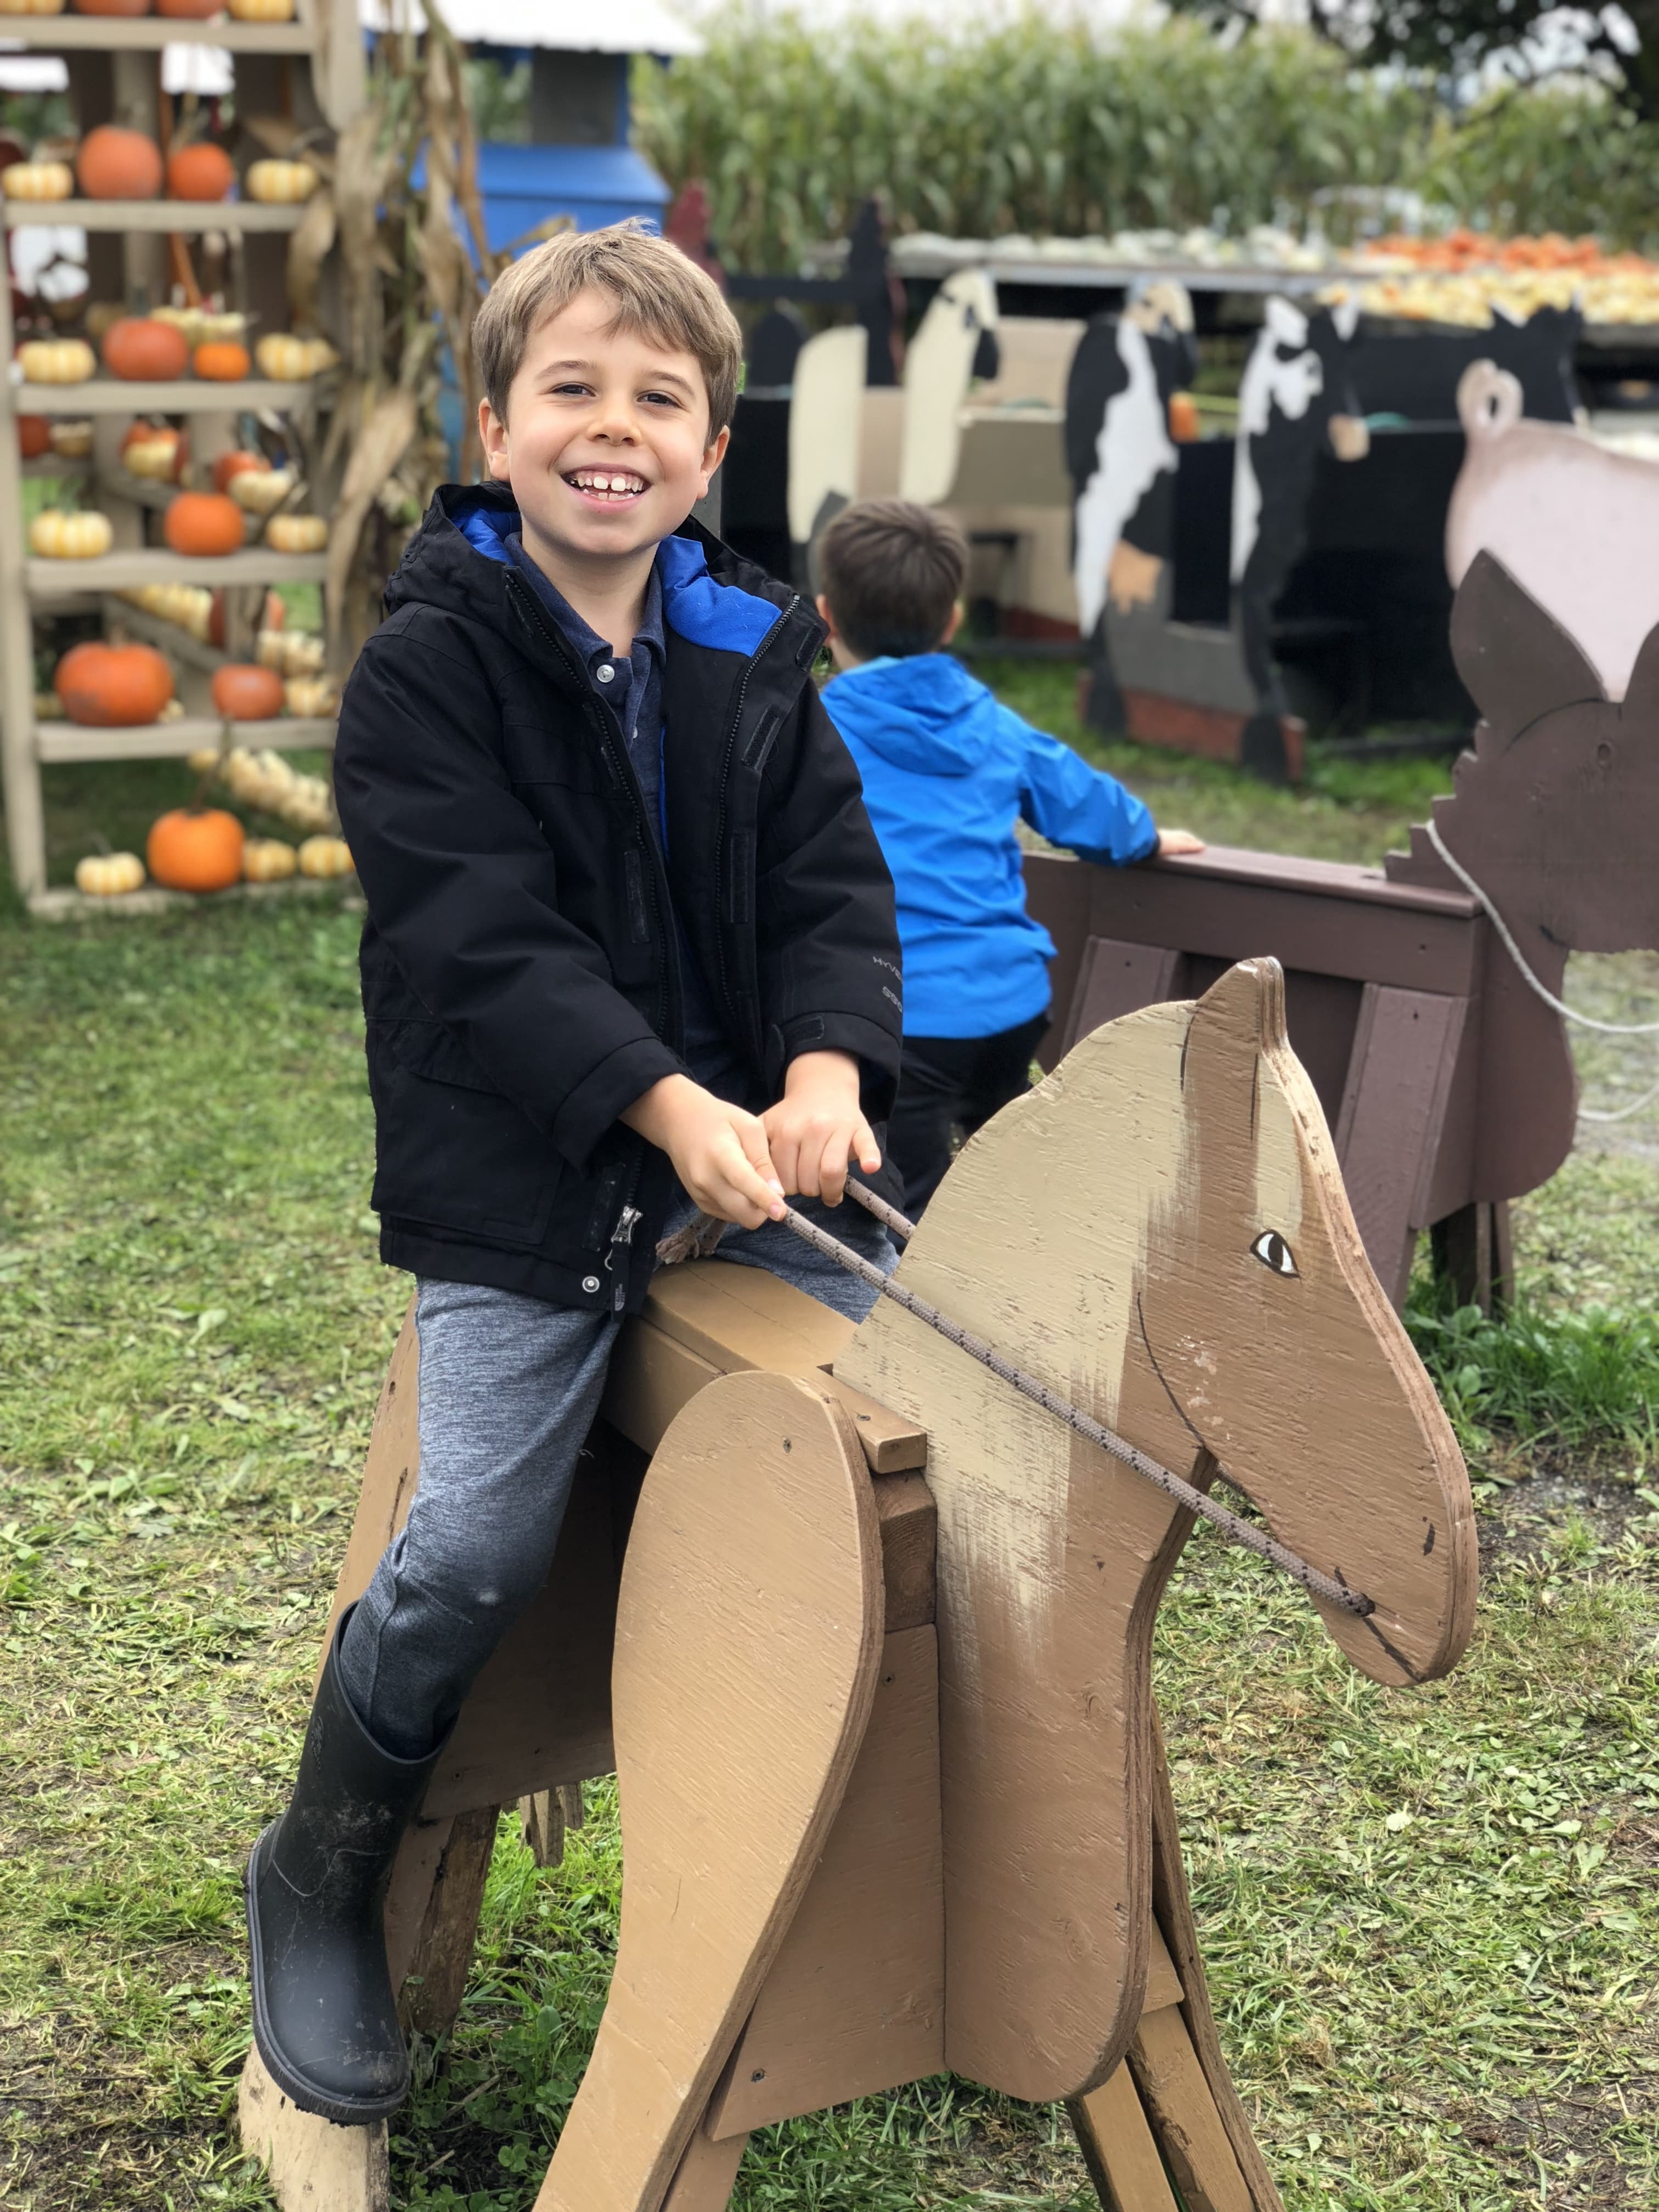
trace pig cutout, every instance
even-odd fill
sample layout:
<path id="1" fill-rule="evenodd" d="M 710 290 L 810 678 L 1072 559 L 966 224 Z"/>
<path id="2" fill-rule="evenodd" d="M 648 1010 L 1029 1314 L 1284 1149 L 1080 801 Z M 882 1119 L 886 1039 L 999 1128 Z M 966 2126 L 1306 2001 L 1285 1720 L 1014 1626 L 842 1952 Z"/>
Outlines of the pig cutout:
<path id="1" fill-rule="evenodd" d="M 1659 465 L 1609 452 L 1572 428 L 1522 418 L 1522 388 L 1516 378 L 1487 360 L 1467 368 L 1457 387 L 1458 410 L 1468 444 L 1449 507 L 1445 543 L 1448 578 L 1457 588 L 1482 550 L 1492 555 L 1516 582 L 1575 641 L 1610 701 L 1626 696 L 1640 647 L 1659 619 Z"/>

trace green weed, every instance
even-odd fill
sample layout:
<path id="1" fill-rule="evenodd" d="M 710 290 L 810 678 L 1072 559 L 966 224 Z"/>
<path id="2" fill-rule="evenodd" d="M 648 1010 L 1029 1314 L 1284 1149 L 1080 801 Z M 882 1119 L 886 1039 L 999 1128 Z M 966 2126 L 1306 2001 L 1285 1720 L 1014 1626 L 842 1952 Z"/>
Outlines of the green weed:
<path id="1" fill-rule="evenodd" d="M 1484 1450 L 1498 1428 L 1522 1444 L 1550 1443 L 1566 1449 L 1609 1449 L 1649 1460 L 1654 1454 L 1659 1409 L 1659 1316 L 1650 1310 L 1615 1310 L 1591 1305 L 1577 1311 L 1549 1312 L 1522 1301 L 1494 1318 L 1473 1307 L 1448 1310 L 1426 1290 L 1416 1296 L 1407 1316 L 1412 1335 L 1468 1449 Z"/>

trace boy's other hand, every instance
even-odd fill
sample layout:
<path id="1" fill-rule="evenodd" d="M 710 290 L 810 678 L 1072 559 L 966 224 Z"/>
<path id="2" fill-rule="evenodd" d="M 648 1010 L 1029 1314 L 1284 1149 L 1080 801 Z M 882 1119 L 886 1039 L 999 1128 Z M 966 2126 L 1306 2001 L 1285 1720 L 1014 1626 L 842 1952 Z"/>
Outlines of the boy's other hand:
<path id="1" fill-rule="evenodd" d="M 1184 829 L 1172 828 L 1159 830 L 1157 853 L 1159 857 L 1199 854 L 1205 849 L 1205 841 Z"/>
<path id="2" fill-rule="evenodd" d="M 860 1170 L 868 1176 L 879 1170 L 882 1158 L 871 1128 L 860 1107 L 860 1066 L 853 1056 L 835 1050 L 798 1055 L 786 1071 L 784 1097 L 765 1112 L 763 1121 L 773 1162 L 787 1192 L 822 1198 L 828 1206 L 839 1206 L 843 1197 L 850 1154 L 855 1155 Z"/>
<path id="3" fill-rule="evenodd" d="M 669 1155 L 683 1188 L 704 1212 L 747 1229 L 756 1229 L 769 1218 L 783 1218 L 783 1188 L 769 1150 L 766 1129 L 761 1119 L 716 1097 L 683 1074 L 663 1078 L 623 1112 L 619 1119 Z"/>

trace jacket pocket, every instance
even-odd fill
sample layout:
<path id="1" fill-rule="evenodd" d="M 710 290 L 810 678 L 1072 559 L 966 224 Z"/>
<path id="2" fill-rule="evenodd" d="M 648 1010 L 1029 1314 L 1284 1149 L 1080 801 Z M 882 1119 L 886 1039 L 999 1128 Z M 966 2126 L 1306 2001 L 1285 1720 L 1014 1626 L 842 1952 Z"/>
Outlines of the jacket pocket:
<path id="1" fill-rule="evenodd" d="M 532 1249 L 544 1242 L 565 1164 L 547 1137 L 491 1083 L 446 1025 L 434 1022 L 372 1022 L 368 1031 L 368 1067 L 376 1118 L 376 1172 L 371 1203 L 384 1214 L 482 1237 L 492 1244 Z"/>

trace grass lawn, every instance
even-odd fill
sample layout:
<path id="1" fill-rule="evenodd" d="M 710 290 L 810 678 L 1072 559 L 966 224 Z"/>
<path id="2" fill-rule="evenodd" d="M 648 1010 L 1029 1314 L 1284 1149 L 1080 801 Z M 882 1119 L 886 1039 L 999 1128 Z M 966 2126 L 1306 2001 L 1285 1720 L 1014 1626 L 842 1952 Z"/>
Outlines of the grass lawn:
<path id="1" fill-rule="evenodd" d="M 228 2124 L 247 2032 L 240 1917 L 240 1861 L 290 1780 L 320 1625 L 350 1515 L 375 1395 L 408 1286 L 379 1267 L 367 1205 L 370 1151 L 350 913 L 320 900 L 52 928 L 0 918 L 0 2203 L 50 2212 L 267 2204 Z M 1652 1466 L 1652 1332 L 1614 1319 L 1582 1343 L 1559 1323 L 1584 1303 L 1651 1309 L 1659 1269 L 1651 1120 L 1583 1151 L 1518 1223 L 1537 1358 L 1469 1333 L 1444 1356 L 1481 1492 L 1486 1571 L 1476 1644 L 1455 1680 L 1413 1695 L 1381 1691 L 1350 1674 L 1298 1600 L 1245 1559 L 1197 1539 L 1161 1617 L 1158 1680 L 1201 1930 L 1231 2063 L 1291 2212 L 1334 2206 L 1455 2212 L 1659 2203 L 1659 1474 Z M 609 1792 L 590 1790 L 590 1818 L 558 1872 L 541 1875 L 503 1824 L 467 2007 L 448 2046 L 418 2051 L 419 2088 L 394 2143 L 394 2197 L 414 2212 L 515 2212 L 528 2207 L 604 2001 L 619 1877 Z M 746 2212 L 1092 2204 L 1063 2120 L 941 2080 L 757 2139 L 736 2199 Z M 1139 752 L 1121 756 L 1164 817 L 1234 841 L 1374 860 L 1420 807 L 1442 769 L 1368 770 L 1294 796 Z M 81 809 L 130 842 L 155 805 L 137 772 L 82 785 Z M 1066 671 L 1007 669 L 1009 696 L 1066 732 Z"/>

